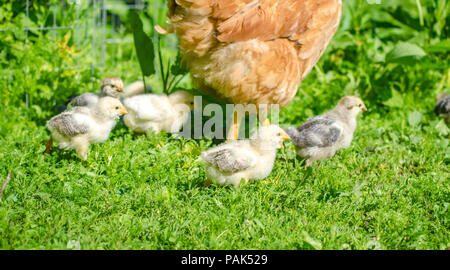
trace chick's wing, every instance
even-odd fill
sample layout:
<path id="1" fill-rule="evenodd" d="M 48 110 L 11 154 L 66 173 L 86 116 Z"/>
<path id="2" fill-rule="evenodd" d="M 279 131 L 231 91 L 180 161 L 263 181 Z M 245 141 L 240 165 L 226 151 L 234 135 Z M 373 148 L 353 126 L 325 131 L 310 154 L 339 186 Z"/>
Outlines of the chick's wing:
<path id="1" fill-rule="evenodd" d="M 73 107 L 76 106 L 86 106 L 90 107 L 95 106 L 95 105 L 98 101 L 99 98 L 97 94 L 93 93 L 85 93 L 83 94 L 78 96 L 71 100 L 68 105 Z"/>
<path id="2" fill-rule="evenodd" d="M 72 137 L 79 135 L 88 133 L 90 129 L 89 124 L 83 120 L 84 116 L 82 115 L 78 115 L 70 113 L 63 113 L 56 116 L 51 119 L 48 124 L 52 126 L 59 132 L 67 136 Z"/>
<path id="3" fill-rule="evenodd" d="M 240 171 L 253 167 L 255 165 L 257 158 L 254 153 L 250 151 L 243 148 L 233 148 L 229 147 L 229 148 L 212 149 L 208 151 L 202 153 L 203 160 L 216 167 L 220 170 L 224 172 L 234 173 Z"/>
<path id="4" fill-rule="evenodd" d="M 330 146 L 337 142 L 342 133 L 343 128 L 339 123 L 333 120 L 325 118 L 319 116 L 310 119 L 304 124 L 298 127 L 297 130 L 298 132 L 296 136 L 292 139 L 295 144 L 302 147 L 312 147 L 316 146 L 321 147 L 325 147 Z"/>

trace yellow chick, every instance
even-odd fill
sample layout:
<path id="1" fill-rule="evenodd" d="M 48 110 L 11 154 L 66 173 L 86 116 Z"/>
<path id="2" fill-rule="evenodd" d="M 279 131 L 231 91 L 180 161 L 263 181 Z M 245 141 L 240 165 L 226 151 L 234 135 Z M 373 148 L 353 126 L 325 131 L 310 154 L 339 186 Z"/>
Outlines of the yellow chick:
<path id="1" fill-rule="evenodd" d="M 249 139 L 245 140 L 238 140 L 225 143 L 201 153 L 201 157 L 207 167 L 206 173 L 208 180 L 222 185 L 233 184 L 237 189 L 242 179 L 247 183 L 250 180 L 262 179 L 268 176 L 272 170 L 276 156 L 277 148 L 280 148 L 282 141 L 290 139 L 286 132 L 276 125 L 261 126 L 256 133 Z"/>
<path id="2" fill-rule="evenodd" d="M 94 108 L 78 106 L 53 117 L 45 124 L 51 133 L 51 137 L 47 147 L 46 153 L 49 152 L 53 139 L 58 142 L 59 148 L 67 150 L 74 149 L 83 161 L 86 161 L 89 145 L 93 143 L 99 143 L 105 141 L 116 124 L 116 120 L 119 116 L 128 113 L 118 98 L 106 97 L 101 97 L 98 101 Z"/>
<path id="3" fill-rule="evenodd" d="M 124 98 L 125 98 L 137 95 L 142 94 L 146 91 L 147 93 L 151 93 L 153 92 L 152 88 L 148 85 L 145 85 L 143 81 L 136 81 L 126 86 L 120 96 Z"/>
<path id="4" fill-rule="evenodd" d="M 124 118 L 125 125 L 135 132 L 150 134 L 151 132 L 158 133 L 161 131 L 172 133 L 178 132 L 189 117 L 190 111 L 194 109 L 194 97 L 190 92 L 179 90 L 169 95 L 163 94 L 146 94 L 129 97 L 124 99 L 124 104 L 129 113 Z"/>

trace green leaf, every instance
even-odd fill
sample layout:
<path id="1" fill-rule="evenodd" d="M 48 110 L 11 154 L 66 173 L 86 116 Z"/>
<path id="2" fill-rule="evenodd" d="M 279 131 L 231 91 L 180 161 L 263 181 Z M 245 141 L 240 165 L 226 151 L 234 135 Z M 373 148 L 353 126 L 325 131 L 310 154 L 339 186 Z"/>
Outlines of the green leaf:
<path id="1" fill-rule="evenodd" d="M 302 232 L 303 240 L 310 245 L 316 250 L 320 250 L 322 249 L 322 245 L 320 241 L 312 238 L 309 234 L 308 232 L 304 231 Z"/>
<path id="2" fill-rule="evenodd" d="M 446 124 L 445 123 L 443 119 L 442 119 L 435 125 L 435 129 L 439 132 L 438 133 L 443 136 L 447 136 L 448 135 L 450 131 Z"/>
<path id="3" fill-rule="evenodd" d="M 408 115 L 408 121 L 411 126 L 418 126 L 421 122 L 423 120 L 423 116 L 420 112 L 416 111 L 414 111 Z"/>
<path id="4" fill-rule="evenodd" d="M 422 140 L 422 136 L 415 134 L 413 134 L 409 136 L 409 140 L 411 144 L 416 145 L 420 143 L 421 143 Z"/>
<path id="5" fill-rule="evenodd" d="M 175 63 L 174 64 L 171 68 L 171 73 L 176 76 L 179 75 L 183 75 L 188 73 L 189 71 L 188 69 L 182 61 L 182 57 L 180 53 L 181 52 L 178 52 Z"/>
<path id="6" fill-rule="evenodd" d="M 348 48 L 348 47 L 355 46 L 356 44 L 356 42 L 354 36 L 348 32 L 338 32 L 334 38 L 332 45 L 331 43 L 331 48 L 334 49 L 339 49 L 344 50 Z"/>
<path id="7" fill-rule="evenodd" d="M 113 5 L 111 5 L 108 9 L 108 11 L 112 13 L 112 14 L 119 15 L 122 20 L 126 20 L 129 10 L 126 3 L 124 2 L 119 1 L 115 1 Z"/>
<path id="8" fill-rule="evenodd" d="M 134 43 L 138 59 L 143 75 L 147 76 L 151 75 L 155 73 L 154 60 L 154 48 L 152 40 L 149 37 L 143 30 L 143 25 L 141 20 L 137 12 L 130 12 L 130 21 L 133 32 L 134 38 Z"/>
<path id="9" fill-rule="evenodd" d="M 386 101 L 382 103 L 385 105 L 391 107 L 401 108 L 402 107 L 404 103 L 403 104 L 403 99 L 401 95 L 398 91 L 394 90 L 392 90 L 392 96 Z"/>
<path id="10" fill-rule="evenodd" d="M 450 50 L 450 40 L 444 40 L 429 46 L 424 49 L 428 52 L 433 52 L 440 53 L 449 52 Z"/>
<path id="11" fill-rule="evenodd" d="M 389 63 L 398 63 L 407 65 L 411 65 L 416 64 L 418 60 L 426 55 L 426 54 L 423 49 L 416 45 L 411 43 L 399 42 L 386 56 L 386 62 Z"/>

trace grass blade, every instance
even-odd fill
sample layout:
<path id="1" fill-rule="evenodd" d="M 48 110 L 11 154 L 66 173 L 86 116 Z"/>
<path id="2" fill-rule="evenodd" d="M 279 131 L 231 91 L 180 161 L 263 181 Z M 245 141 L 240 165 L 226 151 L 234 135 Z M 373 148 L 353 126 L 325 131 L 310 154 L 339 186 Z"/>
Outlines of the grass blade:
<path id="1" fill-rule="evenodd" d="M 1 199 L 3 192 L 6 186 L 10 180 L 11 172 L 9 172 L 4 182 L 0 191 L 0 199 Z"/>

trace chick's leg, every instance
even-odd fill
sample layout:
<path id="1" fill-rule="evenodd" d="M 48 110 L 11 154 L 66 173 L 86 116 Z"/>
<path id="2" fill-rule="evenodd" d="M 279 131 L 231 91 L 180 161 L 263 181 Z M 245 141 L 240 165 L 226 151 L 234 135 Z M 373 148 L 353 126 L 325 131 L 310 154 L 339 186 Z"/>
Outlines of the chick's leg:
<path id="1" fill-rule="evenodd" d="M 234 188 L 239 189 L 240 183 L 240 181 L 237 181 L 233 183 Z"/>
<path id="2" fill-rule="evenodd" d="M 46 140 L 46 149 L 44 153 L 44 155 L 49 154 L 51 154 L 52 150 L 51 147 L 52 149 L 53 142 L 53 138 L 51 135 L 50 138 L 47 142 Z"/>
<path id="3" fill-rule="evenodd" d="M 210 186 L 212 183 L 213 182 L 209 179 L 208 179 L 204 182 L 204 186 L 205 188 Z"/>
<path id="4" fill-rule="evenodd" d="M 76 137 L 72 139 L 72 142 L 77 153 L 83 161 L 85 161 L 87 160 L 87 156 L 89 145 L 89 143 L 87 139 L 83 137 Z"/>
<path id="5" fill-rule="evenodd" d="M 239 133 L 240 124 L 242 120 L 243 116 L 235 109 L 234 108 L 233 114 L 232 125 L 231 123 L 230 129 L 228 133 L 226 142 L 229 142 L 238 139 Z"/>

